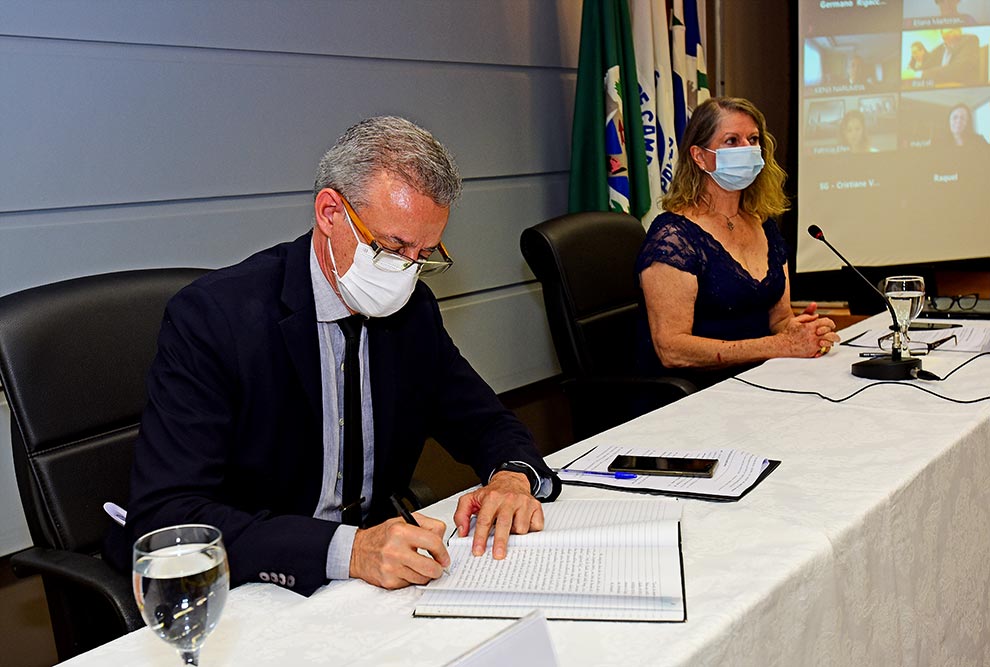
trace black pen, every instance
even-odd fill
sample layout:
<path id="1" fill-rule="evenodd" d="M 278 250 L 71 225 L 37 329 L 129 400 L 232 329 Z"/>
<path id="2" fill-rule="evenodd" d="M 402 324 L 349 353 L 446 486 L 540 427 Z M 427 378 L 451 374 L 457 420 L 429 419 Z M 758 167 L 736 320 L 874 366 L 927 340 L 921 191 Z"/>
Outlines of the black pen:
<path id="1" fill-rule="evenodd" d="M 395 494 L 391 494 L 390 500 L 399 515 L 407 524 L 419 527 L 420 526 L 411 513 L 401 502 Z"/>
<path id="2" fill-rule="evenodd" d="M 395 494 L 391 494 L 390 500 L 399 515 L 407 524 L 418 527 L 421 527 L 412 514 L 398 498 Z M 443 568 L 444 573 L 449 574 L 449 569 L 446 567 Z"/>
<path id="3" fill-rule="evenodd" d="M 870 358 L 889 357 L 892 355 L 888 352 L 861 352 L 859 356 L 866 358 Z"/>

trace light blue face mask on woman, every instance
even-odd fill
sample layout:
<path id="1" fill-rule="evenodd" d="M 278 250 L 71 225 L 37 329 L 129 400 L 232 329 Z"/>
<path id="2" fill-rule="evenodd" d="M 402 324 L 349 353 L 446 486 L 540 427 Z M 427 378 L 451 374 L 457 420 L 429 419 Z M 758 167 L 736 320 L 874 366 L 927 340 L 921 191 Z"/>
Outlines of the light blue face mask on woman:
<path id="1" fill-rule="evenodd" d="M 704 147 L 700 148 L 716 154 L 716 167 L 712 172 L 707 172 L 719 186 L 728 191 L 736 191 L 744 189 L 753 183 L 765 164 L 761 154 L 761 146 L 744 146 L 712 150 Z"/>

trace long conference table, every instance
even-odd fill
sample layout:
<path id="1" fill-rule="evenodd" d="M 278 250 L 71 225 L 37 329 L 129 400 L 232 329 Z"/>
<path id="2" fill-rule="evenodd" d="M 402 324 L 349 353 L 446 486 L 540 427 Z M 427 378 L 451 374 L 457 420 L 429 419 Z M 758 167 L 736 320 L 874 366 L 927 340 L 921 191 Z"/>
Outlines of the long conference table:
<path id="1" fill-rule="evenodd" d="M 922 391 L 919 387 L 962 401 L 990 395 L 990 357 L 982 357 L 942 381 L 875 385 L 844 402 L 834 403 L 815 396 L 772 392 L 731 379 L 547 457 L 550 464 L 559 467 L 598 444 L 695 449 L 729 446 L 783 461 L 781 465 L 748 495 L 733 504 L 682 500 L 682 540 L 687 616 L 685 623 L 548 622 L 560 665 L 990 665 L 990 401 L 958 404 Z M 419 588 L 388 592 L 359 581 L 332 582 L 308 599 L 267 583 L 234 588 L 219 624 L 202 651 L 201 665 L 443 665 L 510 625 L 508 620 L 412 618 Z M 745 380 L 771 388 L 818 392 L 838 399 L 872 383 L 849 374 L 862 348 L 839 346 L 822 359 L 776 359 L 742 375 Z M 148 629 L 141 629 L 67 662 L 71 665 L 178 665 L 178 655 Z M 974 354 L 940 350 L 924 358 L 924 368 L 942 377 Z M 565 485 L 561 498 L 630 497 L 620 492 Z M 451 523 L 457 499 L 451 497 L 427 509 L 427 513 Z M 890 321 L 878 315 L 841 332 L 847 339 L 868 328 L 883 328 Z"/>

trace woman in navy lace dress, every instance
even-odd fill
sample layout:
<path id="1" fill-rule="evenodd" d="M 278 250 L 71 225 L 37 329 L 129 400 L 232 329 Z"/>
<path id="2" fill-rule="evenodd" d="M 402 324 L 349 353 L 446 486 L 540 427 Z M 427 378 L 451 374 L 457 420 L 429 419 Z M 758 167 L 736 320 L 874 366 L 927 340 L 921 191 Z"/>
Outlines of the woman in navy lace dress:
<path id="1" fill-rule="evenodd" d="M 798 316 L 792 315 L 787 272 L 787 250 L 774 220 L 789 206 L 782 188 L 786 175 L 773 158 L 775 141 L 766 128 L 764 116 L 749 101 L 738 98 L 714 98 L 697 107 L 683 135 L 676 171 L 669 192 L 661 201 L 666 211 L 653 221 L 636 263 L 649 319 L 641 328 L 641 356 L 648 369 L 659 372 L 665 369 L 696 369 L 685 374 L 705 386 L 745 367 L 774 357 L 816 357 L 825 354 L 839 339 L 832 320 L 817 316 L 815 303 Z"/>

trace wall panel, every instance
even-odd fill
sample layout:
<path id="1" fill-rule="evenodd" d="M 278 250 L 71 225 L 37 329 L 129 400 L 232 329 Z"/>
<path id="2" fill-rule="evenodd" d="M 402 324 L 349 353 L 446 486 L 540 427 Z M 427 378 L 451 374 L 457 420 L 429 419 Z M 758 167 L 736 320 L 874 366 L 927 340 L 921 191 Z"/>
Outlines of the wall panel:
<path id="1" fill-rule="evenodd" d="M 246 2 L 242 0 L 103 0 L 85 3 L 74 0 L 34 0 L 30 2 L 10 2 L 0 9 L 0 24 L 3 34 L 77 40 L 364 57 L 508 65 L 577 68 L 580 9 L 575 0 L 486 0 L 478 3 L 461 0 L 357 0 L 330 2 L 323 0 L 269 0 Z"/>
<path id="2" fill-rule="evenodd" d="M 449 272 L 430 279 L 431 286 L 440 296 L 450 296 L 533 280 L 533 275 L 521 254 L 519 240 L 523 229 L 567 211 L 567 173 L 468 182 L 462 200 L 453 211 L 444 237 L 446 246 L 455 258 L 455 265 Z"/>
<path id="3" fill-rule="evenodd" d="M 308 193 L 37 211 L 0 216 L 0 295 L 54 281 L 100 272 L 164 266 L 191 266 L 215 268 L 237 262 L 257 250 L 295 238 L 312 227 L 312 194 Z M 566 208 L 567 175 L 553 174 L 466 182 L 463 197 L 453 211 L 444 241 L 456 260 L 453 270 L 428 280 L 439 298 L 489 290 L 534 279 L 519 250 L 519 237 L 523 229 L 555 215 Z"/>
<path id="4" fill-rule="evenodd" d="M 0 391 L 0 556 L 12 553 L 28 547 L 32 544 L 24 517 L 13 468 L 13 462 L 10 444 L 10 418 L 5 395 Z"/>
<path id="5" fill-rule="evenodd" d="M 441 305 L 445 325 L 463 354 L 497 392 L 504 392 L 560 373 L 548 328 L 541 290 L 538 284 L 528 284 L 489 293 L 445 301 Z"/>
<path id="6" fill-rule="evenodd" d="M 466 65 L 65 42 L 46 40 L 0 38 L 2 139 L 7 165 L 0 187 L 0 212 L 310 190 L 315 166 L 323 152 L 347 126 L 364 117 L 379 114 L 402 114 L 430 129 L 451 149 L 465 178 L 567 171 L 575 73 L 544 69 L 520 70 Z"/>

